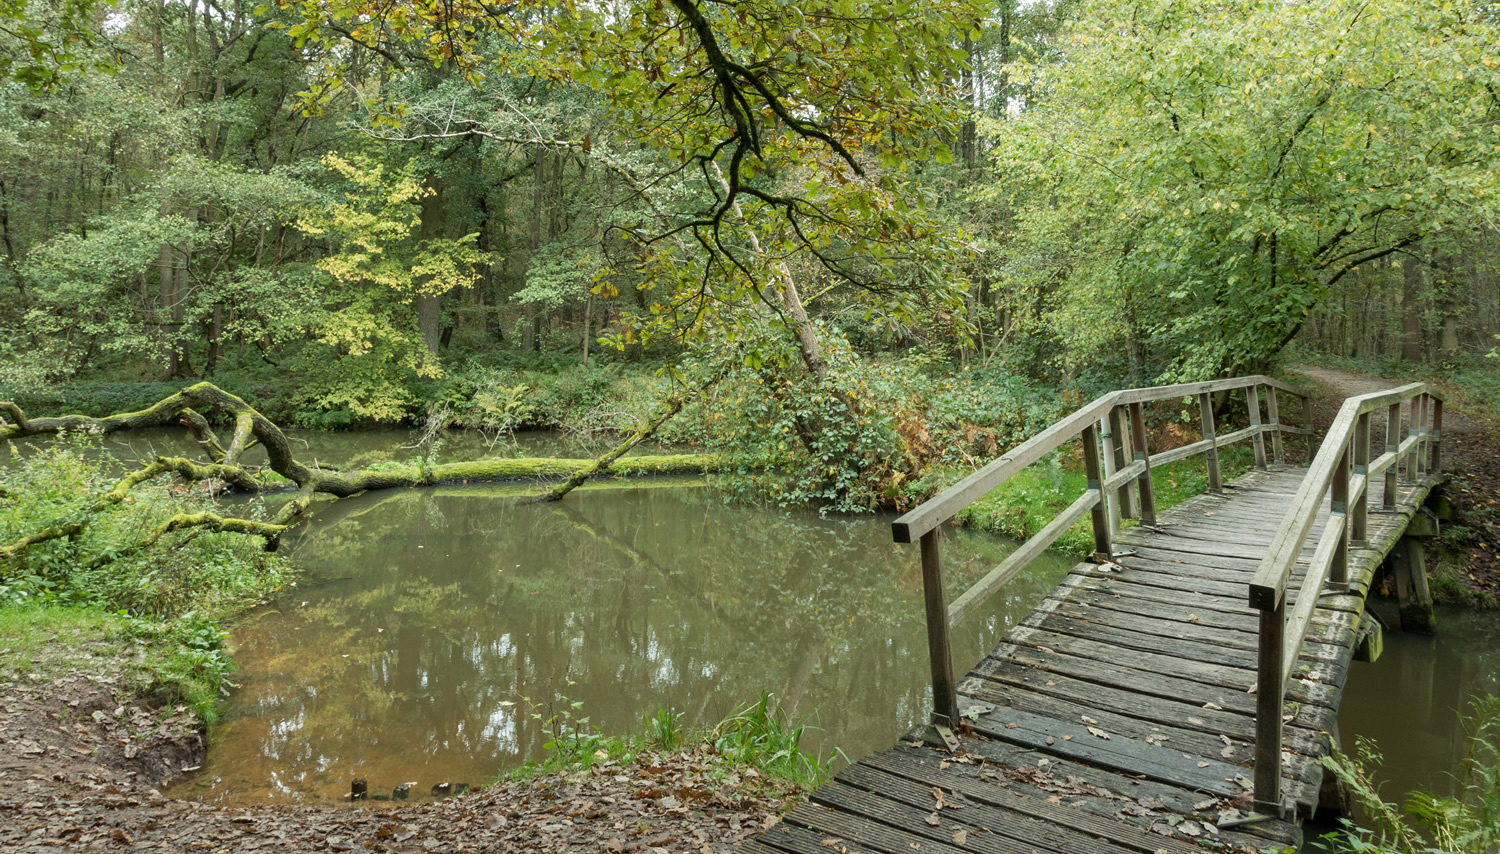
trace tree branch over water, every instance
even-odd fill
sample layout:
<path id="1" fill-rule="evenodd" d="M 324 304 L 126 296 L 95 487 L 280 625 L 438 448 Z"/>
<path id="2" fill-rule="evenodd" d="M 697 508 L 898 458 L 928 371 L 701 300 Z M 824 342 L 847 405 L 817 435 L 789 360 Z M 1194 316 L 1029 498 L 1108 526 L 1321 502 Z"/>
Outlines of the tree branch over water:
<path id="1" fill-rule="evenodd" d="M 105 435 L 134 428 L 181 424 L 205 452 L 207 463 L 180 457 L 159 456 L 122 477 L 116 485 L 85 510 L 80 518 L 52 525 L 0 547 L 0 559 L 12 559 L 30 546 L 64 537 L 76 537 L 112 507 L 128 501 L 131 489 L 160 477 L 171 476 L 186 484 L 206 484 L 238 492 L 259 493 L 295 489 L 297 494 L 266 521 L 221 516 L 213 513 L 179 513 L 137 540 L 135 550 L 149 548 L 168 533 L 193 527 L 262 536 L 269 551 L 276 548 L 282 535 L 303 516 L 316 494 L 343 498 L 374 490 L 458 482 L 568 477 L 568 481 L 546 497 L 555 501 L 589 478 L 604 473 L 621 475 L 699 474 L 716 470 L 718 458 L 704 453 L 620 458 L 685 404 L 687 397 L 673 397 L 662 416 L 632 433 L 630 439 L 597 460 L 544 458 L 495 459 L 429 465 L 419 464 L 346 472 L 315 462 L 311 466 L 296 459 L 284 431 L 247 402 L 205 381 L 188 387 L 140 411 L 114 414 L 100 418 L 81 415 L 30 417 L 14 402 L 0 400 L 0 442 L 40 435 L 75 433 Z M 235 430 L 227 447 L 223 445 L 201 409 L 232 423 Z M 240 463 L 242 454 L 256 443 L 265 448 L 268 465 L 251 467 Z"/>

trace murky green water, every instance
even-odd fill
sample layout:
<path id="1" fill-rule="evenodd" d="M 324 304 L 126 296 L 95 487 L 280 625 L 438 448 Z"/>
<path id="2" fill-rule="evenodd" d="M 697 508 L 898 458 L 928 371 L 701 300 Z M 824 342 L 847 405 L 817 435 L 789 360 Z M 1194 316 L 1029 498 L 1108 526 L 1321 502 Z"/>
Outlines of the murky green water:
<path id="1" fill-rule="evenodd" d="M 1500 612 L 1439 609 L 1436 636 L 1394 632 L 1384 633 L 1385 650 L 1378 662 L 1353 664 L 1338 715 L 1341 733 L 1351 751 L 1357 735 L 1372 738 L 1384 759 L 1376 774 L 1384 783 L 1384 799 L 1400 803 L 1409 791 L 1419 788 L 1443 794 L 1456 794 L 1454 775 L 1467 747 L 1459 719 L 1475 697 L 1489 694 L 1500 695 Z"/>
<path id="2" fill-rule="evenodd" d="M 411 780 L 424 792 L 436 781 L 480 783 L 527 758 L 539 759 L 550 734 L 534 716 L 550 717 L 568 697 L 605 733 L 639 732 L 643 714 L 665 707 L 683 711 L 689 725 L 712 724 L 769 689 L 796 715 L 818 710 L 817 748 L 841 747 L 852 757 L 889 745 L 927 709 L 927 658 L 916 547 L 892 544 L 887 518 L 830 519 L 723 505 L 711 490 L 658 484 L 581 492 L 554 506 L 519 502 L 496 487 L 471 486 L 383 492 L 330 505 L 293 546 L 306 575 L 290 596 L 247 617 L 234 633 L 239 682 L 204 769 L 175 794 L 233 803 L 338 799 L 356 777 L 368 778 L 372 794 Z M 984 613 L 966 621 L 955 639 L 957 669 L 965 671 L 1062 578 L 1071 560 L 1041 559 Z M 1009 553 L 1010 545 L 991 537 L 956 531 L 946 537 L 945 562 L 953 584 L 968 584 Z"/>

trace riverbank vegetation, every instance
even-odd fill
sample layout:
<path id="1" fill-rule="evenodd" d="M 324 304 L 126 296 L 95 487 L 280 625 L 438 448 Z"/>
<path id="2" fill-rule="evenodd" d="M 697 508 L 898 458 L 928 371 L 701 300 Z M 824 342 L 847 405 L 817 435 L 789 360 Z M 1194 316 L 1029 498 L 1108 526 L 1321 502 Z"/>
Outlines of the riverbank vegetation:
<path id="1" fill-rule="evenodd" d="M 1421 790 L 1410 792 L 1401 806 L 1385 801 L 1375 776 L 1381 759 L 1377 745 L 1362 740 L 1357 746 L 1356 755 L 1338 753 L 1324 760 L 1327 770 L 1336 775 L 1367 819 L 1367 827 L 1359 828 L 1346 821 L 1346 829 L 1323 836 L 1314 844 L 1318 850 L 1339 854 L 1361 852 L 1368 854 L 1478 854 L 1493 851 L 1500 845 L 1500 697 L 1491 695 L 1475 699 L 1462 722 L 1466 748 L 1455 777 L 1455 795 L 1440 795 Z"/>
<path id="2" fill-rule="evenodd" d="M 0 538 L 11 544 L 35 533 L 63 527 L 72 531 L 7 555 L 0 590 L 0 622 L 8 649 L 4 656 L 6 668 L 25 671 L 41 664 L 33 655 L 45 639 L 61 637 L 80 649 L 101 646 L 118 650 L 143 646 L 150 650 L 144 661 L 131 661 L 130 672 L 142 681 L 141 690 L 169 702 L 193 706 L 205 720 L 212 721 L 231 663 L 218 622 L 258 603 L 292 581 L 292 571 L 285 561 L 235 533 L 202 528 L 165 530 L 171 520 L 217 510 L 210 496 L 157 482 L 142 485 L 119 503 L 98 507 L 117 479 L 109 464 L 90 457 L 88 439 L 69 439 L 35 450 L 5 470 L 6 499 L 0 502 Z M 78 525 L 78 520 L 92 515 L 92 525 Z M 246 515 L 255 518 L 262 511 L 252 506 Z"/>
<path id="3" fill-rule="evenodd" d="M 544 746 L 547 755 L 541 762 L 527 762 L 504 775 L 503 779 L 527 779 L 538 775 L 586 771 L 599 765 L 650 764 L 657 758 L 677 754 L 692 758 L 705 771 L 742 781 L 745 769 L 753 769 L 747 780 L 765 780 L 770 792 L 782 794 L 811 790 L 828 779 L 840 755 L 836 749 L 823 756 L 811 752 L 803 743 L 805 734 L 814 727 L 811 714 L 794 719 L 772 694 L 763 692 L 758 700 L 744 704 L 714 726 L 686 727 L 683 713 L 665 708 L 643 716 L 643 730 L 635 734 L 603 734 L 592 724 L 581 703 L 559 695 L 548 703 L 531 703 L 530 716 L 545 726 L 552 736 Z"/>

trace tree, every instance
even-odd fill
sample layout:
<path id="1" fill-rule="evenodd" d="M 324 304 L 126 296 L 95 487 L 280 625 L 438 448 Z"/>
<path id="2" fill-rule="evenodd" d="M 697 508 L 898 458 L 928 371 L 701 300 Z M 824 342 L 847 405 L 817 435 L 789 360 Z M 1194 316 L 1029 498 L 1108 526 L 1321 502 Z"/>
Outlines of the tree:
<path id="1" fill-rule="evenodd" d="M 1070 365 L 1109 368 L 1138 379 L 1186 379 L 1261 369 L 1296 334 L 1332 287 L 1350 274 L 1445 230 L 1492 215 L 1500 192 L 1495 119 L 1500 69 L 1493 46 L 1500 31 L 1488 9 L 1429 0 L 1295 4 L 1242 0 L 1205 6 L 1180 0 L 1143 0 L 1128 5 L 1087 3 L 1065 37 L 1062 66 L 1026 66 L 1046 100 L 1006 128 L 995 128 L 1000 168 L 1025 179 L 1014 194 L 1022 208 L 1024 241 L 1015 254 L 1019 279 L 1045 303 L 1037 315 L 1065 343 Z"/>

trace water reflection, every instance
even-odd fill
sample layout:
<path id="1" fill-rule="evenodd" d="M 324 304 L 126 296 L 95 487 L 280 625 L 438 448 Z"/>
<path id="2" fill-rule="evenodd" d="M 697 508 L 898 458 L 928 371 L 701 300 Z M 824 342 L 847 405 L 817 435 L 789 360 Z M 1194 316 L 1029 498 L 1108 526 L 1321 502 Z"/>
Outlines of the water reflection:
<path id="1" fill-rule="evenodd" d="M 540 722 L 570 697 L 605 732 L 638 732 L 642 715 L 667 706 L 686 712 L 688 724 L 712 723 L 768 689 L 796 712 L 818 709 L 823 741 L 856 756 L 888 745 L 926 710 L 926 653 L 916 549 L 891 543 L 887 519 L 834 520 L 723 506 L 710 490 L 655 486 L 584 491 L 555 506 L 516 501 L 484 487 L 404 490 L 332 504 L 295 546 L 295 558 L 308 574 L 290 595 L 248 617 L 234 634 L 241 687 L 234 695 L 205 770 L 176 793 L 230 802 L 338 798 L 354 777 L 368 777 L 373 793 L 406 782 L 480 782 L 524 758 L 538 758 L 550 734 Z M 1060 558 L 1040 561 L 985 612 L 969 619 L 953 640 L 962 673 L 1058 582 L 1072 562 Z M 1003 558 L 1011 546 L 981 535 L 957 531 L 948 535 L 944 555 L 950 580 L 965 586 Z"/>
<path id="2" fill-rule="evenodd" d="M 1489 694 L 1500 695 L 1500 614 L 1493 611 L 1438 610 L 1436 636 L 1394 632 L 1384 633 L 1385 651 L 1376 663 L 1355 663 L 1350 670 L 1339 713 L 1340 732 L 1351 749 L 1357 735 L 1373 738 L 1384 759 L 1376 775 L 1385 783 L 1383 793 L 1387 800 L 1403 801 L 1407 792 L 1420 788 L 1443 794 L 1456 794 L 1454 775 L 1467 747 L 1459 720 L 1460 713 L 1468 713 L 1472 699 Z"/>

